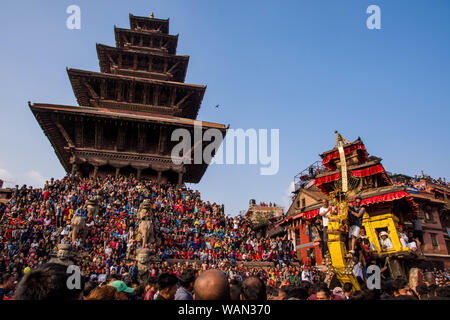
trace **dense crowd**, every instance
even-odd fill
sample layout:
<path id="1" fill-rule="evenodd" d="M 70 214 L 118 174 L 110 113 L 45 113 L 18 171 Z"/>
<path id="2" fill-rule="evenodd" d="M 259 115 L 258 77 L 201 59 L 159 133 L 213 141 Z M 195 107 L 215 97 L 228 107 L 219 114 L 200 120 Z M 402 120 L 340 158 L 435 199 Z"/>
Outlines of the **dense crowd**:
<path id="1" fill-rule="evenodd" d="M 404 178 L 398 179 L 393 181 L 394 184 L 403 185 L 416 188 L 420 190 L 421 191 L 425 191 L 426 187 L 425 185 L 420 183 L 423 182 L 432 183 L 432 184 L 447 188 L 450 188 L 450 182 L 447 182 L 445 178 L 432 178 L 431 176 L 422 173 L 421 175 L 414 175 L 414 177 L 410 178 Z"/>
<path id="2" fill-rule="evenodd" d="M 47 263 L 26 273 L 17 285 L 17 276 L 13 274 L 4 274 L 1 282 L 0 293 L 4 300 L 12 299 L 23 300 L 251 300 L 255 301 L 272 300 L 421 300 L 450 299 L 450 288 L 448 284 L 448 271 L 444 273 L 447 285 L 438 285 L 427 282 L 409 282 L 402 278 L 382 280 L 380 289 L 370 289 L 362 282 L 360 290 L 354 290 L 352 283 L 346 283 L 342 286 L 335 286 L 331 288 L 329 282 L 321 280 L 321 276 L 305 268 L 300 275 L 294 276 L 294 280 L 285 279 L 279 286 L 269 286 L 264 275 L 271 274 L 260 270 L 249 270 L 242 273 L 238 272 L 232 275 L 228 272 L 215 268 L 203 270 L 187 265 L 175 270 L 163 266 L 158 276 L 152 277 L 144 284 L 139 285 L 124 277 L 117 275 L 110 275 L 106 282 L 100 285 L 91 279 L 83 278 L 79 287 L 69 288 L 67 284 L 70 280 L 67 270 L 67 266 L 55 263 Z M 305 273 L 313 276 L 309 277 Z"/>
<path id="3" fill-rule="evenodd" d="M 83 287 L 77 296 L 92 299 L 174 299 L 176 292 L 180 297 L 193 296 L 195 279 L 208 278 L 208 274 L 217 275 L 209 270 L 215 270 L 225 277 L 230 297 L 250 299 L 251 292 L 264 289 L 264 296 L 274 299 L 319 299 L 324 296 L 335 299 L 344 298 L 346 288 L 334 288 L 333 292 L 329 293 L 330 280 L 324 271 L 311 266 L 302 265 L 297 261 L 292 242 L 284 238 L 258 238 L 252 228 L 252 222 L 241 216 L 231 217 L 225 215 L 223 205 L 202 201 L 199 192 L 184 187 L 167 184 L 157 185 L 147 180 L 121 176 L 90 179 L 81 179 L 75 176 L 67 176 L 60 180 L 51 179 L 41 190 L 25 186 L 14 188 L 11 199 L 5 204 L 0 204 L 0 299 L 28 298 L 29 286 L 38 285 L 32 277 L 46 277 L 49 273 L 56 274 L 61 271 L 57 264 L 48 263 L 56 252 L 59 244 L 70 244 L 74 251 L 80 253 L 77 261 L 83 281 Z M 132 258 L 140 246 L 137 240 L 138 219 L 137 214 L 144 199 L 150 199 L 151 211 L 155 227 L 156 241 L 147 246 L 159 258 L 149 266 L 150 277 L 146 283 L 139 283 L 137 275 L 137 262 Z M 75 216 L 85 216 L 88 231 L 85 240 L 80 234 L 74 241 L 70 236 L 70 221 Z M 427 285 L 432 295 L 448 296 L 448 271 L 437 276 L 437 281 Z M 88 215 L 87 202 L 95 199 L 99 200 L 99 215 Z M 54 288 L 46 282 L 48 288 L 39 288 L 42 295 L 48 298 L 48 290 L 66 290 L 54 282 Z M 392 297 L 396 289 L 394 281 L 382 291 Z M 249 262 L 271 262 L 266 267 L 256 267 Z M 59 277 L 51 277 L 52 281 L 66 281 L 67 273 Z M 174 263 L 173 258 L 184 260 Z M 259 289 L 250 288 L 252 283 Z"/>
<path id="4" fill-rule="evenodd" d="M 446 182 L 445 178 L 442 178 L 440 177 L 436 179 L 431 177 L 431 176 L 422 173 L 421 175 L 415 175 L 413 179 L 414 182 L 419 182 L 424 181 L 428 182 L 442 186 L 449 188 L 450 187 L 450 183 L 448 182 Z"/>

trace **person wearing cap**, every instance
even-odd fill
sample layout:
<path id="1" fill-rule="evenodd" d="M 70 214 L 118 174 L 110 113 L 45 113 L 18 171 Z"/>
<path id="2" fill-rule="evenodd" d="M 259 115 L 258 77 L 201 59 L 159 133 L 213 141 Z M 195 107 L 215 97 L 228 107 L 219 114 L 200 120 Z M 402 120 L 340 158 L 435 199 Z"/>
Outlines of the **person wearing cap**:
<path id="1" fill-rule="evenodd" d="M 117 280 L 107 284 L 110 286 L 116 288 L 117 292 L 118 292 L 117 296 L 117 300 L 128 300 L 128 296 L 127 293 L 131 293 L 134 292 L 134 288 L 131 288 L 126 285 L 125 282 L 118 280 Z"/>
<path id="2" fill-rule="evenodd" d="M 301 274 L 301 280 L 304 281 L 311 282 L 311 279 L 312 275 L 310 271 L 308 266 L 305 266 L 304 269 Z"/>
<path id="3" fill-rule="evenodd" d="M 84 299 L 85 300 L 107 300 L 105 301 L 112 300 L 124 300 L 118 297 L 122 294 L 118 292 L 116 288 L 108 285 L 105 286 L 95 287 L 94 287 Z"/>
<path id="4" fill-rule="evenodd" d="M 366 242 L 364 241 L 366 238 L 369 243 L 369 246 L 370 250 L 375 251 L 375 248 L 374 248 L 372 243 L 368 237 L 366 233 L 366 232 L 365 228 L 361 228 L 359 238 L 362 239 L 362 243 Z"/>
<path id="5" fill-rule="evenodd" d="M 381 233 L 380 231 L 380 243 L 382 250 L 388 250 L 393 249 L 393 246 L 388 234 L 386 231 L 382 231 Z"/>

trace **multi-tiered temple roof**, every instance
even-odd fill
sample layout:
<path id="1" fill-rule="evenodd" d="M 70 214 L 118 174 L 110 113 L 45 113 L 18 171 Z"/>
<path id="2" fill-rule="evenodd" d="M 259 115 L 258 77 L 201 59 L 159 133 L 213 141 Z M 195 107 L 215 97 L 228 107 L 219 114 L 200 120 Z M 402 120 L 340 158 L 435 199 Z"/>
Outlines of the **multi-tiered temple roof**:
<path id="1" fill-rule="evenodd" d="M 134 16 L 130 14 L 130 29 L 115 28 L 116 48 L 97 43 L 100 72 L 71 69 L 66 69 L 79 107 L 44 104 L 30 104 L 30 108 L 50 141 L 59 159 L 66 171 L 78 172 L 81 176 L 134 173 L 138 176 L 153 177 L 160 182 L 199 182 L 207 167 L 208 163 L 194 164 L 175 164 L 171 157 L 171 151 L 175 143 L 170 138 L 173 131 L 183 127 L 193 134 L 194 126 L 201 125 L 203 131 L 212 128 L 218 129 L 225 135 L 226 129 L 224 125 L 196 120 L 205 91 L 207 86 L 184 83 L 189 60 L 188 56 L 176 55 L 178 35 L 169 35 L 169 20 Z"/>
<path id="2" fill-rule="evenodd" d="M 349 188 L 352 189 L 352 193 L 362 197 L 362 202 L 367 208 L 370 213 L 383 212 L 388 209 L 399 213 L 403 215 L 402 219 L 406 219 L 410 214 L 416 215 L 418 209 L 412 198 L 405 190 L 404 186 L 394 185 L 388 176 L 381 162 L 381 158 L 369 155 L 362 140 L 359 137 L 357 140 L 344 144 L 343 149 L 345 156 Z M 313 188 L 318 188 L 324 195 L 328 196 L 335 191 L 341 189 L 342 177 L 340 158 L 338 147 L 334 148 L 325 152 L 320 155 L 322 159 L 322 167 L 319 173 L 314 175 L 313 180 Z M 294 214 L 286 218 L 284 222 L 295 220 L 300 218 L 308 220 L 316 217 L 322 204 L 320 200 L 318 202 L 306 207 L 302 207 L 301 210 L 291 210 Z M 384 206 L 387 208 L 379 209 Z M 397 207 L 393 209 L 394 204 Z"/>

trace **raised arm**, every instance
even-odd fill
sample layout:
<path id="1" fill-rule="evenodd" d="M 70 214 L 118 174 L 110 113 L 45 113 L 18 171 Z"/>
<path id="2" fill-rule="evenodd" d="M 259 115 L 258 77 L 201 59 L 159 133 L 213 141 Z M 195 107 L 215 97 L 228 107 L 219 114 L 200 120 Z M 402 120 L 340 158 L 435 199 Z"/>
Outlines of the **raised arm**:
<path id="1" fill-rule="evenodd" d="M 364 207 L 362 207 L 360 211 L 358 212 L 360 213 L 355 212 L 355 216 L 359 218 L 360 217 L 366 212 Z"/>
<path id="2" fill-rule="evenodd" d="M 328 209 L 326 211 L 322 212 L 319 211 L 319 215 L 321 216 L 325 216 L 328 212 L 330 212 L 331 207 L 328 207 Z"/>

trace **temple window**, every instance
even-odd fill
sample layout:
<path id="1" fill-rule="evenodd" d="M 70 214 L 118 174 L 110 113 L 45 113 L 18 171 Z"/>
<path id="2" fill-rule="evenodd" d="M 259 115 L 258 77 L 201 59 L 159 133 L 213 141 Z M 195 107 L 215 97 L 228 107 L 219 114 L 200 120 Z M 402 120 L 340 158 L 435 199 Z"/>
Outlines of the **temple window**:
<path id="1" fill-rule="evenodd" d="M 147 71 L 148 67 L 148 58 L 146 57 L 138 57 L 138 64 L 137 69 L 143 71 Z"/>
<path id="2" fill-rule="evenodd" d="M 433 233 L 430 233 L 431 241 L 433 250 L 439 250 L 439 246 L 437 240 L 437 234 Z"/>
<path id="3" fill-rule="evenodd" d="M 153 61 L 153 72 L 162 73 L 164 68 L 164 64 L 162 59 L 156 58 Z"/>
<path id="4" fill-rule="evenodd" d="M 132 68 L 133 64 L 133 56 L 129 55 L 123 55 L 122 66 L 125 69 Z"/>
<path id="5" fill-rule="evenodd" d="M 434 217 L 430 206 L 426 206 L 423 211 L 424 211 L 425 220 L 426 222 L 430 222 L 433 223 L 434 221 Z"/>
<path id="6" fill-rule="evenodd" d="M 164 86 L 161 90 L 159 98 L 159 105 L 163 106 L 167 106 L 169 103 L 169 89 L 165 87 Z"/>
<path id="7" fill-rule="evenodd" d="M 296 228 L 295 231 L 295 245 L 300 245 L 300 232 L 298 228 Z"/>
<path id="8" fill-rule="evenodd" d="M 107 84 L 107 90 L 106 99 L 109 100 L 116 100 L 116 85 L 115 81 L 108 81 Z"/>
<path id="9" fill-rule="evenodd" d="M 138 104 L 142 104 L 143 100 L 143 92 L 144 88 L 142 84 L 136 83 L 134 93 L 134 97 L 133 102 Z"/>

